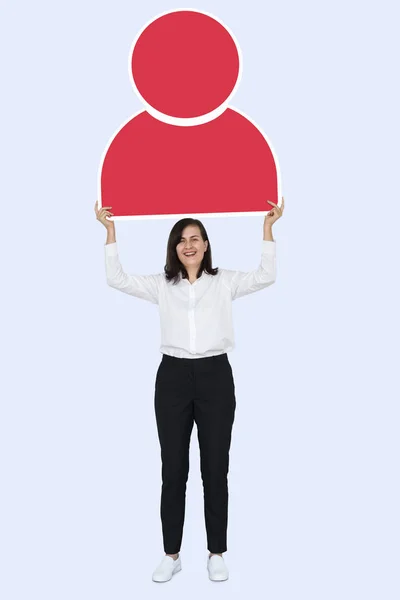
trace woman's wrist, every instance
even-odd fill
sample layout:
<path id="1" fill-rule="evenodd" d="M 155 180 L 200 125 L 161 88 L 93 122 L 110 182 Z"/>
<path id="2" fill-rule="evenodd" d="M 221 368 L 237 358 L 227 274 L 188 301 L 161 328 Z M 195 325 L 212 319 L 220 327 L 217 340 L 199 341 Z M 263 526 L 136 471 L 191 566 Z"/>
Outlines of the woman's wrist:
<path id="1" fill-rule="evenodd" d="M 264 241 L 274 241 L 272 233 L 272 227 L 271 225 L 267 225 L 265 226 L 264 227 L 264 238 L 263 236 Z"/>
<path id="2" fill-rule="evenodd" d="M 111 227 L 110 225 L 107 229 L 107 235 L 106 244 L 115 243 L 116 241 L 115 227 L 114 222 Z"/>

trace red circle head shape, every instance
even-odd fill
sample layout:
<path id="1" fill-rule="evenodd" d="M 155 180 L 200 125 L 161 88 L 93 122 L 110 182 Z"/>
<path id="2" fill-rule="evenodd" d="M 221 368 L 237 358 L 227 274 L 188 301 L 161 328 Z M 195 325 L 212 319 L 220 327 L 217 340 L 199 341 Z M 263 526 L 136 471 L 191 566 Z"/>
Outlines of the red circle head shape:
<path id="1" fill-rule="evenodd" d="M 175 118 L 195 118 L 214 112 L 231 98 L 240 80 L 241 62 L 240 49 L 231 32 L 218 20 L 208 14 L 192 10 L 178 10 L 163 14 L 150 22 L 139 33 L 133 45 L 130 61 L 134 85 L 139 96 L 144 103 L 162 114 Z"/>

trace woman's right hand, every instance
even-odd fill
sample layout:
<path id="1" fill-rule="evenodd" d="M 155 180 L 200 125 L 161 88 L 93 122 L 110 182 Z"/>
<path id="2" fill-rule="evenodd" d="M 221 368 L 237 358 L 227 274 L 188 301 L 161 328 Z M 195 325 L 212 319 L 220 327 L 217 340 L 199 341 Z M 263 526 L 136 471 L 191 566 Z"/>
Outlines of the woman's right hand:
<path id="1" fill-rule="evenodd" d="M 114 221 L 110 220 L 109 220 L 105 217 L 110 216 L 114 214 L 106 209 L 108 209 L 112 208 L 111 206 L 107 207 L 102 207 L 99 211 L 98 206 L 98 201 L 96 201 L 95 206 L 95 211 L 97 220 L 98 220 L 105 226 L 107 230 L 114 227 Z"/>

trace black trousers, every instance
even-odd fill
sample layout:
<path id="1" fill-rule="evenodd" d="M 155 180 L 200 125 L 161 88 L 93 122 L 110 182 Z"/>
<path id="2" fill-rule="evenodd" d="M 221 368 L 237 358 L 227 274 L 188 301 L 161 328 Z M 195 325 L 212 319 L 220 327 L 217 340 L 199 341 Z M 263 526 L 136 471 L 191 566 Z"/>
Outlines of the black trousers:
<path id="1" fill-rule="evenodd" d="M 162 469 L 162 486 L 160 512 L 162 525 L 164 552 L 168 554 L 179 553 L 181 546 L 185 512 L 186 487 L 189 471 L 189 451 L 190 439 L 194 421 L 197 426 L 204 499 L 204 511 L 208 550 L 212 553 L 222 553 L 227 551 L 228 489 L 229 452 L 236 405 L 234 380 L 231 366 L 226 353 L 221 355 L 197 359 L 177 358 L 163 354 L 156 376 L 154 405 L 161 451 Z"/>

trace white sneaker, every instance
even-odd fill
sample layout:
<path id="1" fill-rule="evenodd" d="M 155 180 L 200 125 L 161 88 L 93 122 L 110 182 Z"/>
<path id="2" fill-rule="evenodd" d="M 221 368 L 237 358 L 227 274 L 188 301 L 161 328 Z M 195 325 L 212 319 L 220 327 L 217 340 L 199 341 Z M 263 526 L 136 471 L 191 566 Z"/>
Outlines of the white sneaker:
<path id="1" fill-rule="evenodd" d="M 207 564 L 207 568 L 209 573 L 209 579 L 213 581 L 224 581 L 228 579 L 229 574 L 228 569 L 226 565 L 222 556 L 217 555 L 213 555 L 208 558 Z"/>
<path id="2" fill-rule="evenodd" d="M 174 574 L 181 570 L 181 563 L 180 554 L 175 561 L 172 557 L 165 555 L 161 562 L 153 573 L 152 580 L 156 582 L 165 582 L 170 580 Z"/>

